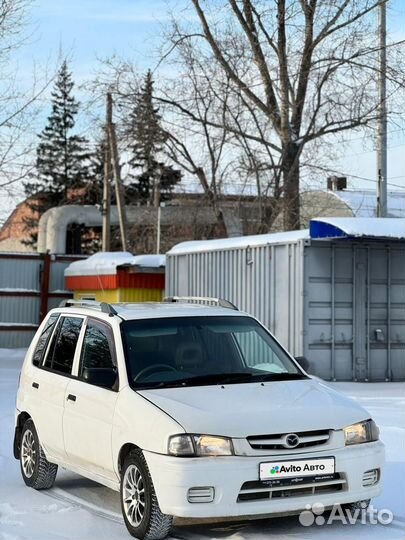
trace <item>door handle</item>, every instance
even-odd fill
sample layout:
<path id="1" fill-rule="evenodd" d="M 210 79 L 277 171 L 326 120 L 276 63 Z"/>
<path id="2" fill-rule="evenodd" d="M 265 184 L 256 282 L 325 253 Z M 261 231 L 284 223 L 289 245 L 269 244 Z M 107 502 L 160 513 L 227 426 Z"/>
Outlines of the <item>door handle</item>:
<path id="1" fill-rule="evenodd" d="M 35 382 L 33 382 L 32 385 L 33 388 L 38 389 L 39 389 L 39 383 Z"/>
<path id="2" fill-rule="evenodd" d="M 76 396 L 71 394 L 68 394 L 67 399 L 68 400 L 75 402 L 76 400 Z"/>

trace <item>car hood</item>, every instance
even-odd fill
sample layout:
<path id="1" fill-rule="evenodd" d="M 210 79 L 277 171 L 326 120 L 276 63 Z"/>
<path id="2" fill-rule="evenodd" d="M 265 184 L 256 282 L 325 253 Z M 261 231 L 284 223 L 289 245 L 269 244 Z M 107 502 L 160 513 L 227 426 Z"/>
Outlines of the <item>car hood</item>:
<path id="1" fill-rule="evenodd" d="M 354 401 L 340 394 L 325 384 L 314 379 L 257 383 L 253 383 L 142 390 L 138 393 L 154 404 L 173 418 L 189 433 L 201 433 L 226 436 L 235 438 L 255 435 L 327 429 L 340 429 L 348 425 L 367 419 L 370 415 Z"/>

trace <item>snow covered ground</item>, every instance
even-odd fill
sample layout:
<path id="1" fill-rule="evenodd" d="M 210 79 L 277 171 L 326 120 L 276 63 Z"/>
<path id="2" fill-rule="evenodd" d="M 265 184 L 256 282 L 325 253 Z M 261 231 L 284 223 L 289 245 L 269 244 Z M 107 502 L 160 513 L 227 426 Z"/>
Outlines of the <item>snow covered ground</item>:
<path id="1" fill-rule="evenodd" d="M 0 350 L 0 540 L 61 540 L 74 538 L 78 540 L 114 540 L 129 538 L 121 519 L 118 494 L 85 479 L 64 471 L 59 472 L 53 490 L 39 492 L 26 488 L 20 476 L 19 464 L 12 456 L 13 429 L 15 394 L 22 357 L 25 350 Z M 372 502 L 377 509 L 387 508 L 394 513 L 395 519 L 390 525 L 372 525 L 368 524 L 344 525 L 337 523 L 331 525 L 302 527 L 296 517 L 225 523 L 193 523 L 177 520 L 172 535 L 172 539 L 191 540 L 203 539 L 246 540 L 261 540 L 268 539 L 281 540 L 304 539 L 366 539 L 403 540 L 405 536 L 405 386 L 398 383 L 365 384 L 357 383 L 334 383 L 335 388 L 355 398 L 368 409 L 381 428 L 381 436 L 386 445 L 387 459 L 385 487 L 382 496 Z"/>

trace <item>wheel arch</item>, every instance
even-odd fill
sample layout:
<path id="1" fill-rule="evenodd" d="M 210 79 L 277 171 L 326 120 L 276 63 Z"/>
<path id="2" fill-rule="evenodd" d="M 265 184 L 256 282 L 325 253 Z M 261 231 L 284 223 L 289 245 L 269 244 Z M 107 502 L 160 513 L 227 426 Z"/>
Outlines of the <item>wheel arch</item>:
<path id="1" fill-rule="evenodd" d="M 118 473 L 121 474 L 122 467 L 127 456 L 132 450 L 141 450 L 139 446 L 138 446 L 133 443 L 125 443 L 121 448 L 118 454 L 118 463 L 117 461 L 118 469 Z"/>
<path id="2" fill-rule="evenodd" d="M 19 460 L 20 458 L 21 441 L 22 429 L 25 423 L 28 419 L 32 419 L 31 415 L 25 411 L 21 411 L 16 420 L 15 432 L 13 446 L 13 454 L 15 459 Z"/>

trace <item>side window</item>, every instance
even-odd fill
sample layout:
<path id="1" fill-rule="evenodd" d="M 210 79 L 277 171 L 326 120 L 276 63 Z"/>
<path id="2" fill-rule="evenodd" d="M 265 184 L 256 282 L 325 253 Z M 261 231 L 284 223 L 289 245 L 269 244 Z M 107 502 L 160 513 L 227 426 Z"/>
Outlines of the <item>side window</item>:
<path id="1" fill-rule="evenodd" d="M 32 361 L 33 365 L 38 366 L 40 365 L 48 343 L 53 330 L 57 320 L 60 314 L 52 314 L 47 321 L 44 329 L 41 334 L 32 357 Z"/>
<path id="2" fill-rule="evenodd" d="M 50 348 L 44 365 L 45 367 L 64 374 L 70 374 L 72 368 L 74 356 L 78 339 L 83 321 L 83 319 L 75 317 L 63 317 L 59 323 L 57 331 L 55 332 L 53 341 Z"/>
<path id="3" fill-rule="evenodd" d="M 110 368 L 115 367 L 114 354 L 113 336 L 111 328 L 107 325 L 99 321 L 89 320 L 87 326 L 85 333 L 82 350 L 79 369 L 79 377 L 82 378 L 84 369 L 91 368 Z"/>

